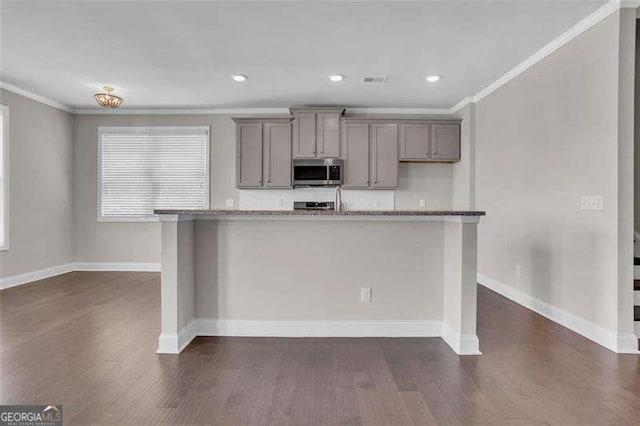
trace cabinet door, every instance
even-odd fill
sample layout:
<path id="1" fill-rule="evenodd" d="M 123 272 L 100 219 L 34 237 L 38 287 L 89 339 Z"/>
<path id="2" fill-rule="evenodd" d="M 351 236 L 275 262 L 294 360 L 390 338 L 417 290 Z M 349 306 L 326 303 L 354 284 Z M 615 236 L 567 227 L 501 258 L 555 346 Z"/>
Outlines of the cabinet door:
<path id="1" fill-rule="evenodd" d="M 236 182 L 238 188 L 262 187 L 262 123 L 242 123 L 236 125 Z"/>
<path id="2" fill-rule="evenodd" d="M 304 113 L 297 113 L 294 118 L 293 125 L 293 158 L 314 158 L 316 155 L 316 114 L 312 112 Z"/>
<path id="3" fill-rule="evenodd" d="M 429 126 L 426 124 L 399 124 L 400 159 L 419 160 L 430 159 L 429 144 Z"/>
<path id="4" fill-rule="evenodd" d="M 344 123 L 342 132 L 343 140 L 344 170 L 344 180 L 343 187 L 348 188 L 368 188 L 369 184 L 369 125 L 366 123 Z"/>
<path id="5" fill-rule="evenodd" d="M 328 112 L 324 113 L 317 113 L 316 128 L 316 134 L 317 156 L 321 158 L 335 158 L 340 157 L 340 114 L 333 112 Z"/>
<path id="6" fill-rule="evenodd" d="M 374 188 L 396 188 L 398 184 L 398 129 L 397 124 L 379 123 L 375 124 L 371 124 L 371 186 Z"/>
<path id="7" fill-rule="evenodd" d="M 460 161 L 460 125 L 456 123 L 457 124 L 431 124 L 431 151 L 432 159 L 436 160 L 451 161 Z"/>
<path id="8" fill-rule="evenodd" d="M 292 130 L 291 123 L 263 123 L 263 139 L 264 143 L 263 148 L 264 152 L 263 159 L 263 179 L 265 187 L 292 187 L 291 174 L 291 157 L 291 136 Z"/>

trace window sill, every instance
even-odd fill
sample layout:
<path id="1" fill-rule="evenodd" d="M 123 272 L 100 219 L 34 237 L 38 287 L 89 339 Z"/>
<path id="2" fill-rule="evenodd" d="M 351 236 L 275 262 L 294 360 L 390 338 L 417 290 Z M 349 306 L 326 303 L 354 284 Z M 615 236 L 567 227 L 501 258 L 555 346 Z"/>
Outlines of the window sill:
<path id="1" fill-rule="evenodd" d="M 152 216 L 145 216 L 139 217 L 141 216 L 119 217 L 98 217 L 97 221 L 101 223 L 126 223 L 149 222 L 159 222 L 159 217 L 156 215 Z"/>

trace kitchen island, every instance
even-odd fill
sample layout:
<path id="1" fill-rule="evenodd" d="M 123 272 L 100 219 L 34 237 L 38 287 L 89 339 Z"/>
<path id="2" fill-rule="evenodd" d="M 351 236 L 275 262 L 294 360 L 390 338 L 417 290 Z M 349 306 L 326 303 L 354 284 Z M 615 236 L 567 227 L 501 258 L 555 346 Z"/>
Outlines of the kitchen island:
<path id="1" fill-rule="evenodd" d="M 161 220 L 162 243 L 161 326 L 158 353 L 179 353 L 196 336 L 372 337 L 441 337 L 460 355 L 480 355 L 476 326 L 477 225 L 484 211 L 279 211 L 219 210 L 156 210 Z"/>

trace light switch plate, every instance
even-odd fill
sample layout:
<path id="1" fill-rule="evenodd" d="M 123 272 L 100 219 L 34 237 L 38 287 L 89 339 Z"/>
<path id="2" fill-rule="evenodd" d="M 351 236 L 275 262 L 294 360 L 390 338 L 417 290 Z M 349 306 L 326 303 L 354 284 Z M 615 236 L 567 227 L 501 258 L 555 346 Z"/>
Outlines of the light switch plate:
<path id="1" fill-rule="evenodd" d="M 361 287 L 361 294 L 360 296 L 361 302 L 371 302 L 371 287 Z"/>
<path id="2" fill-rule="evenodd" d="M 580 210 L 603 210 L 603 195 L 584 195 L 580 197 Z"/>
<path id="3" fill-rule="evenodd" d="M 426 206 L 426 199 L 421 199 L 420 198 L 419 203 L 420 208 L 425 208 Z"/>

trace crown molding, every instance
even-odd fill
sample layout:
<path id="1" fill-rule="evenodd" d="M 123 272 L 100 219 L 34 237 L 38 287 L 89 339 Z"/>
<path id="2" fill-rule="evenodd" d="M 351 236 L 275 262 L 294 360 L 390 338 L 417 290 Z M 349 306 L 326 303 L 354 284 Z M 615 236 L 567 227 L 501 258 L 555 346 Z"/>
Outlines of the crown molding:
<path id="1" fill-rule="evenodd" d="M 346 111 L 350 114 L 397 114 L 420 115 L 449 115 L 451 109 L 447 108 L 377 108 L 358 107 L 354 108 L 346 108 Z"/>
<path id="2" fill-rule="evenodd" d="M 53 100 L 26 90 L 20 88 L 10 84 L 0 81 L 0 88 L 8 91 L 22 96 L 36 101 L 49 106 L 56 108 L 69 113 L 74 113 L 73 109 L 67 106 Z"/>
<path id="3" fill-rule="evenodd" d="M 631 7 L 638 7 L 640 1 L 629 1 L 611 0 L 579 22 L 561 35 L 546 45 L 485 88 L 473 96 L 464 99 L 459 102 L 450 109 L 450 114 L 454 114 L 469 103 L 476 103 L 495 91 L 527 70 L 580 35 L 588 30 L 615 12 L 622 8 Z"/>
<path id="4" fill-rule="evenodd" d="M 107 114 L 110 115 L 284 115 L 289 115 L 289 107 L 276 107 L 274 108 L 202 108 L 181 109 L 177 108 L 171 109 L 154 108 L 146 109 L 137 109 L 133 108 L 129 109 L 107 109 L 89 108 L 75 109 L 73 113 L 81 115 Z"/>

